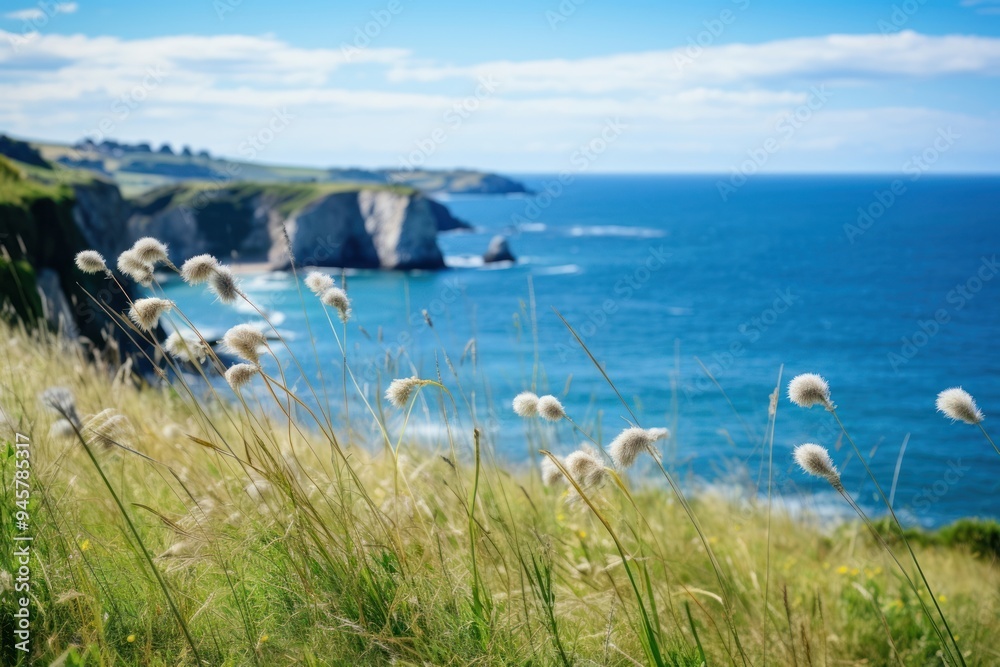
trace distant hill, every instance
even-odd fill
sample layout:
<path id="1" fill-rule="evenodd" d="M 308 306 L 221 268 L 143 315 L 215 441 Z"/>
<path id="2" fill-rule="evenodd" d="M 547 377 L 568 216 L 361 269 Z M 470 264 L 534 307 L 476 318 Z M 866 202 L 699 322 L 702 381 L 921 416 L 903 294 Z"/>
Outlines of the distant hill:
<path id="1" fill-rule="evenodd" d="M 100 143 L 84 140 L 74 145 L 28 142 L 42 159 L 72 168 L 88 170 L 102 174 L 116 182 L 126 196 L 135 196 L 157 187 L 193 180 L 227 184 L 245 181 L 265 183 L 338 183 L 342 182 L 409 186 L 428 194 L 503 194 L 528 192 L 521 182 L 496 174 L 464 169 L 446 170 L 418 170 L 339 168 L 328 169 L 272 165 L 231 160 L 215 156 L 204 150 L 195 152 L 186 146 L 176 153 L 168 144 L 155 149 L 148 143 L 126 144 L 108 140 Z"/>

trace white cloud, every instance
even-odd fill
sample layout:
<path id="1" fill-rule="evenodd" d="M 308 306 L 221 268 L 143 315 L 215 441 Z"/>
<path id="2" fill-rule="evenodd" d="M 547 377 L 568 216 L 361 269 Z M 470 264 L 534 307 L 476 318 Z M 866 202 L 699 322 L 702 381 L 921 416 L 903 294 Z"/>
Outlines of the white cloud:
<path id="1" fill-rule="evenodd" d="M 40 9 L 36 8 L 29 8 L 6 13 L 4 17 L 12 20 L 31 21 L 43 18 L 47 15 Z"/>
<path id="2" fill-rule="evenodd" d="M 38 34 L 12 48 L 3 47 L 18 35 L 0 31 L 0 129 L 27 136 L 75 140 L 106 124 L 108 137 L 202 145 L 230 155 L 244 138 L 260 128 L 274 108 L 286 107 L 298 120 L 260 158 L 272 161 L 309 161 L 330 164 L 391 164 L 437 128 L 445 128 L 447 137 L 434 151 L 430 164 L 540 170 L 562 167 L 568 150 L 593 136 L 608 117 L 627 118 L 629 129 L 594 169 L 722 169 L 775 132 L 775 126 L 810 100 L 810 87 L 827 83 L 836 93 L 829 107 L 816 110 L 802 129 L 786 139 L 774 165 L 795 165 L 796 154 L 820 168 L 838 163 L 891 168 L 941 123 L 962 124 L 975 151 L 996 148 L 999 120 L 927 106 L 927 101 L 892 107 L 867 100 L 890 83 L 919 88 L 932 79 L 958 75 L 991 77 L 1000 72 L 1000 39 L 974 36 L 929 36 L 906 31 L 890 35 L 835 35 L 708 47 L 696 54 L 683 48 L 572 59 L 497 61 L 459 65 L 428 62 L 401 48 L 366 48 L 348 54 L 338 48 L 300 48 L 269 35 L 168 36 L 140 39 L 78 35 Z M 482 80 L 495 81 L 496 92 L 477 99 L 472 95 Z M 462 103 L 474 103 L 475 113 L 455 112 Z"/>
<path id="3" fill-rule="evenodd" d="M 435 82 L 457 77 L 468 78 L 491 75 L 512 82 L 513 89 L 532 92 L 551 91 L 596 94 L 620 91 L 644 91 L 670 89 L 693 85 L 722 85 L 770 82 L 781 79 L 853 78 L 862 79 L 890 77 L 928 77 L 958 74 L 979 74 L 994 75 L 1000 72 L 1000 39 L 974 36 L 926 36 L 908 30 L 891 35 L 838 35 L 780 40 L 758 44 L 732 44 L 706 48 L 700 52 L 684 47 L 667 50 L 584 58 L 575 60 L 497 61 L 463 67 L 431 66 L 411 67 L 404 63 L 392 69 L 390 76 L 393 81 Z"/>
<path id="4" fill-rule="evenodd" d="M 4 14 L 4 18 L 15 20 L 33 22 L 39 22 L 50 16 L 75 13 L 78 9 L 78 3 L 74 2 L 69 2 L 65 3 L 41 3 L 36 7 L 17 10 Z"/>

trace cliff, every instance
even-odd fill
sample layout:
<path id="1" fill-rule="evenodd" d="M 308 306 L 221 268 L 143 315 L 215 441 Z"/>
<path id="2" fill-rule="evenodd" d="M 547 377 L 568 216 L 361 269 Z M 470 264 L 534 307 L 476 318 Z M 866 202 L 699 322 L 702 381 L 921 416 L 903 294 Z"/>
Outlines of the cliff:
<path id="1" fill-rule="evenodd" d="M 420 269 L 444 268 L 444 261 L 436 242 L 437 232 L 468 227 L 452 216 L 445 207 L 411 188 L 400 186 L 333 184 L 275 184 L 241 183 L 222 187 L 208 183 L 187 183 L 154 189 L 135 201 L 135 211 L 127 223 L 129 240 L 150 234 L 168 243 L 175 263 L 201 252 L 248 262 L 265 262 L 273 269 L 286 269 L 290 264 L 289 249 L 297 264 L 353 268 Z"/>
<path id="2" fill-rule="evenodd" d="M 0 315 L 12 315 L 29 322 L 44 320 L 73 337 L 82 335 L 99 344 L 122 333 L 104 309 L 119 313 L 127 308 L 127 296 L 101 276 L 83 274 L 75 267 L 74 256 L 82 249 L 97 249 L 113 267 L 117 255 L 140 236 L 153 235 L 169 244 L 175 264 L 199 253 L 210 253 L 224 259 L 266 263 L 274 269 L 287 269 L 293 258 L 298 264 L 349 268 L 436 269 L 445 267 L 437 241 L 437 232 L 467 228 L 467 224 L 453 217 L 447 208 L 413 188 L 405 185 L 324 183 L 236 183 L 188 182 L 156 188 L 134 201 L 125 200 L 116 184 L 103 176 L 47 162 L 29 144 L 6 138 L 0 144 Z"/>
<path id="3" fill-rule="evenodd" d="M 29 323 L 45 319 L 52 328 L 60 328 L 70 337 L 82 335 L 99 344 L 105 342 L 107 331 L 117 329 L 100 305 L 121 312 L 127 305 L 126 297 L 117 287 L 110 289 L 104 277 L 80 273 L 75 267 L 74 256 L 82 249 L 93 248 L 111 257 L 123 247 L 125 240 L 125 224 L 129 208 L 114 185 L 76 171 L 22 163 L 0 156 L 0 298 L 6 311 Z M 101 305 L 95 304 L 88 292 L 100 301 Z"/>

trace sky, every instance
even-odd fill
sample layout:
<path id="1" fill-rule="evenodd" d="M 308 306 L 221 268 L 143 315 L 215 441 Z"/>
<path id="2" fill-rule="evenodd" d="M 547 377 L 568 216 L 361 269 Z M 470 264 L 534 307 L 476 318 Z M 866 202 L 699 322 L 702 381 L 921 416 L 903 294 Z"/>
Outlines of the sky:
<path id="1" fill-rule="evenodd" d="M 85 137 L 209 149 L 215 155 L 270 163 L 316 166 L 475 168 L 505 172 L 703 172 L 728 174 L 844 172 L 997 173 L 1000 165 L 1000 0 L 844 0 L 812 4 L 793 0 L 714 0 L 684 3 L 637 0 L 510 0 L 500 3 L 418 0 L 363 0 L 352 2 L 241 0 L 176 0 L 166 3 L 84 0 L 72 2 L 1 0 L 0 5 L 0 132 L 37 140 L 73 142 Z"/>

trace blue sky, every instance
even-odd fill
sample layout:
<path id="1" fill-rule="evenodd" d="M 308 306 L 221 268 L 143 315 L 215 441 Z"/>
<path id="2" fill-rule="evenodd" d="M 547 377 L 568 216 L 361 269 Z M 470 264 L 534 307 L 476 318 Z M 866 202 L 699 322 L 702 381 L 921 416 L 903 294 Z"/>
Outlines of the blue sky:
<path id="1" fill-rule="evenodd" d="M 703 172 L 900 172 L 919 155 L 934 173 L 1000 171 L 1000 0 L 924 0 L 813 3 L 755 0 L 718 0 L 694 3 L 588 0 L 488 3 L 373 0 L 349 3 L 242 0 L 181 0 L 166 4 L 92 0 L 58 3 L 5 1 L 0 12 L 0 130 L 31 138 L 71 141 L 87 136 L 208 148 L 214 153 L 269 162 L 317 165 L 472 167 L 517 172 L 557 170 Z M 941 131 L 954 139 L 942 145 Z"/>

